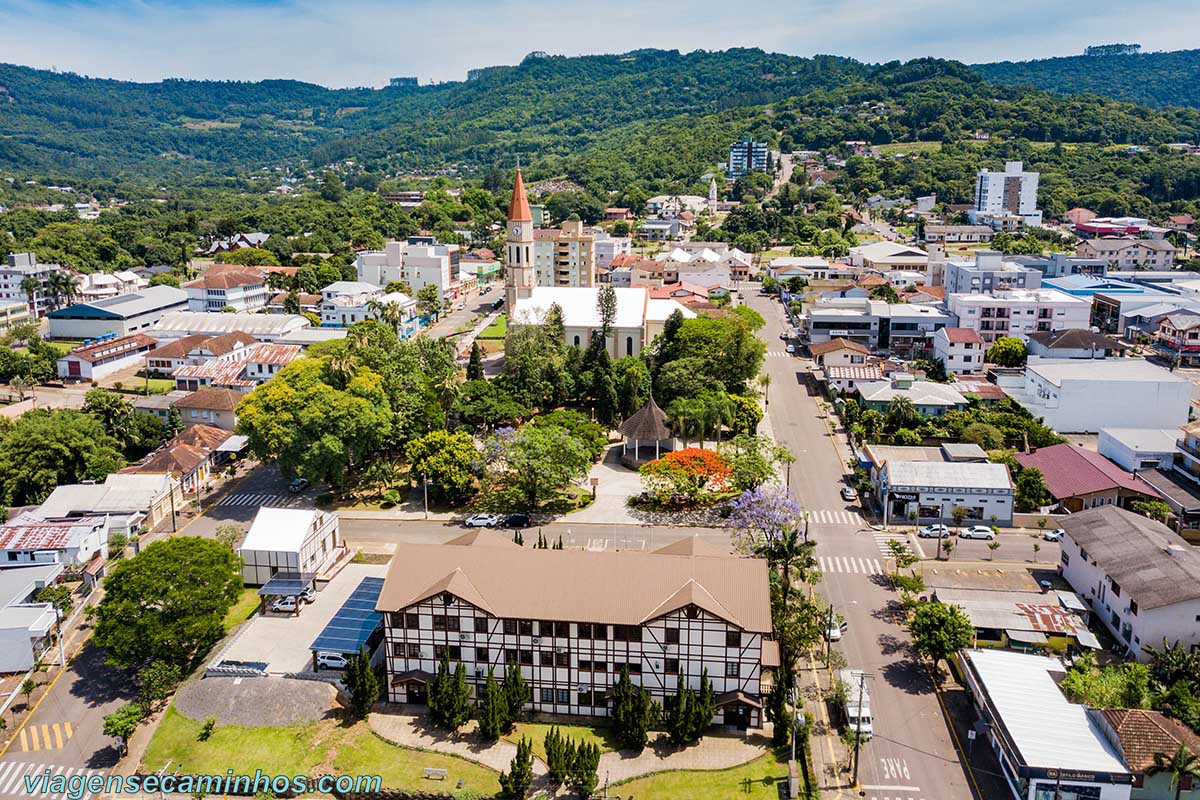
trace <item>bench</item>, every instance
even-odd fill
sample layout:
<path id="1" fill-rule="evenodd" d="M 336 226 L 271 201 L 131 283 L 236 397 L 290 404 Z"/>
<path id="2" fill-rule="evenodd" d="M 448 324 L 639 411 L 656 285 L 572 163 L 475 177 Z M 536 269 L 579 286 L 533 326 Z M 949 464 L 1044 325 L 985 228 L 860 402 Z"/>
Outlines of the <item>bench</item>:
<path id="1" fill-rule="evenodd" d="M 445 769 L 431 768 L 426 767 L 423 771 L 426 779 L 437 780 L 445 780 L 448 775 L 448 770 Z"/>

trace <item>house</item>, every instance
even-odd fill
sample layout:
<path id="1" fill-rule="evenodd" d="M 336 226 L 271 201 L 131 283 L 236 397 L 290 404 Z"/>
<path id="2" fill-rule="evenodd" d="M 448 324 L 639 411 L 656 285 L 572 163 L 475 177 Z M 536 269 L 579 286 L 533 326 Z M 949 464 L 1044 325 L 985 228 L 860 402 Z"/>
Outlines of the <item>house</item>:
<path id="1" fill-rule="evenodd" d="M 1146 709 L 1107 709 L 1088 709 L 1088 713 L 1124 760 L 1127 768 L 1134 773 L 1132 800 L 1196 800 L 1200 797 L 1200 782 L 1191 776 L 1182 776 L 1174 786 L 1170 772 L 1156 769 L 1158 753 L 1164 754 L 1170 759 L 1182 746 L 1192 753 L 1200 752 L 1200 737 L 1184 724 L 1157 711 Z"/>
<path id="2" fill-rule="evenodd" d="M 975 747 L 989 747 L 995 755 L 1002 775 L 1016 800 L 1041 800 L 1056 798 L 1102 798 L 1106 800 L 1130 800 L 1133 776 L 1121 756 L 1083 705 L 1070 703 L 1057 684 L 1067 670 L 1058 658 L 994 649 L 963 650 L 956 656 L 965 686 L 984 725 L 979 726 Z"/>
<path id="3" fill-rule="evenodd" d="M 864 365 L 871 352 L 864 344 L 839 337 L 831 340 L 810 345 L 809 350 L 815 364 L 823 367 Z"/>
<path id="4" fill-rule="evenodd" d="M 216 387 L 206 387 L 186 394 L 175 402 L 175 406 L 179 411 L 180 417 L 185 425 L 201 424 L 231 431 L 235 430 L 237 419 L 235 410 L 239 402 L 246 397 L 243 393 L 232 389 Z"/>
<path id="5" fill-rule="evenodd" d="M 184 498 L 179 482 L 166 473 L 133 475 L 116 473 L 108 475 L 103 483 L 59 485 L 32 514 L 42 519 L 72 519 L 86 517 L 108 515 L 111 530 L 134 534 L 143 529 L 152 530 L 162 522 L 170 520 L 174 511 L 181 510 Z"/>
<path id="6" fill-rule="evenodd" d="M 949 411 L 961 411 L 967 406 L 967 400 L 950 385 L 914 379 L 912 375 L 907 373 L 895 373 L 891 380 L 859 384 L 860 403 L 864 409 L 886 412 L 891 401 L 900 398 L 908 399 L 921 416 L 942 416 Z"/>
<path id="7" fill-rule="evenodd" d="M 1088 602 L 1096 616 L 1139 662 L 1149 659 L 1145 647 L 1177 642 L 1187 649 L 1200 645 L 1200 553 L 1161 523 L 1108 504 L 1068 516 L 1061 523 L 1063 530 L 1060 572 L 1076 592 Z"/>
<path id="8" fill-rule="evenodd" d="M 604 210 L 603 221 L 630 221 L 634 219 L 635 215 L 631 209 L 619 207 L 609 207 Z"/>
<path id="9" fill-rule="evenodd" d="M 187 393 L 175 390 L 164 394 L 136 395 L 129 401 L 135 412 L 155 417 L 164 425 L 170 422 L 171 412 L 176 402 L 184 397 Z"/>
<path id="10" fill-rule="evenodd" d="M 772 258 L 768 265 L 768 271 L 771 276 L 780 281 L 786 281 L 794 277 L 809 280 L 825 279 L 824 277 L 818 278 L 819 274 L 830 266 L 829 262 L 825 259 L 820 257 L 796 257 L 782 256 Z"/>
<path id="11" fill-rule="evenodd" d="M 708 304 L 710 300 L 710 289 L 705 286 L 682 282 L 678 283 L 665 285 L 659 288 L 651 288 L 649 296 L 654 299 L 669 299 L 690 306 L 704 304 Z M 717 294 L 728 294 L 724 290 L 716 289 Z"/>
<path id="12" fill-rule="evenodd" d="M 810 344 L 818 344 L 836 338 L 842 338 L 857 342 L 874 351 L 920 357 L 932 355 L 932 337 L 936 330 L 953 323 L 953 316 L 933 305 L 900 303 L 894 304 L 869 299 L 848 298 L 819 301 L 808 305 L 805 310 L 803 326 Z"/>
<path id="13" fill-rule="evenodd" d="M 303 292 L 297 292 L 294 297 L 297 313 L 305 314 L 310 313 L 319 316 L 322 298 L 320 294 L 314 294 Z M 289 292 L 278 292 L 271 297 L 266 307 L 267 312 L 274 314 L 288 314 L 287 305 L 291 296 Z"/>
<path id="14" fill-rule="evenodd" d="M 639 238 L 649 241 L 671 241 L 681 238 L 681 222 L 677 219 L 652 219 L 642 222 L 637 229 Z"/>
<path id="15" fill-rule="evenodd" d="M 204 364 L 213 359 L 237 354 L 244 349 L 258 343 L 254 337 L 239 331 L 215 336 L 197 334 L 174 340 L 160 346 L 146 356 L 146 368 L 152 372 L 162 375 L 171 376 L 179 367 Z"/>
<path id="16" fill-rule="evenodd" d="M 261 342 L 273 342 L 282 338 L 294 335 L 302 329 L 310 327 L 309 321 L 301 315 L 175 311 L 163 315 L 147 333 L 160 341 L 170 341 L 192 335 L 203 334 L 211 337 L 229 333 L 244 333 L 252 336 Z"/>
<path id="17" fill-rule="evenodd" d="M 982 371 L 986 343 L 976 330 L 970 328 L 946 327 L 936 331 L 933 336 L 933 345 L 934 357 L 942 362 L 948 374 L 961 375 L 969 375 Z"/>
<path id="18" fill-rule="evenodd" d="M 1027 335 L 1027 350 L 1032 355 L 1049 359 L 1103 359 L 1122 356 L 1127 346 L 1084 328 L 1073 328 L 1053 331 L 1036 331 Z"/>
<path id="19" fill-rule="evenodd" d="M 177 389 L 190 392 L 206 387 L 226 388 L 247 392 L 270 379 L 291 362 L 301 357 L 301 346 L 261 342 L 240 349 L 225 356 L 211 358 L 198 365 L 186 365 L 176 368 L 173 373 Z"/>
<path id="20" fill-rule="evenodd" d="M 1011 398 L 1057 432 L 1094 433 L 1105 427 L 1176 428 L 1188 421 L 1192 388 L 1189 380 L 1145 360 L 1128 358 L 1103 360 L 1049 359 L 1030 357 L 1023 375 L 1014 379 L 1000 378 L 998 382 Z"/>
<path id="21" fill-rule="evenodd" d="M 1112 504 L 1125 508 L 1132 502 L 1161 499 L 1155 489 L 1135 474 L 1120 467 L 1098 453 L 1069 443 L 1063 443 L 1015 455 L 1022 468 L 1037 468 L 1041 473 L 1050 494 L 1058 504 L 1071 513 Z"/>
<path id="22" fill-rule="evenodd" d="M 653 259 L 630 255 L 617 255 L 611 262 L 608 282 L 616 288 L 632 288 L 643 287 L 656 288 L 675 281 L 666 281 L 668 265 Z M 677 279 L 677 274 L 670 276 Z"/>
<path id="23" fill-rule="evenodd" d="M 1107 262 L 1110 268 L 1119 269 L 1127 269 L 1146 268 L 1160 270 L 1171 269 L 1174 265 L 1176 247 L 1164 239 L 1145 239 L 1130 237 L 1100 237 L 1082 240 L 1076 248 L 1076 256 L 1084 258 L 1101 259 Z"/>
<path id="24" fill-rule="evenodd" d="M 0 525 L 0 576 L 5 568 L 23 565 L 52 563 L 74 568 L 81 568 L 104 550 L 107 544 L 110 530 L 110 521 L 106 513 L 66 518 L 47 517 L 27 511 Z"/>
<path id="25" fill-rule="evenodd" d="M 186 427 L 137 465 L 123 469 L 120 474 L 168 474 L 180 482 L 184 494 L 193 494 L 208 483 L 210 476 L 224 464 L 244 443 L 243 437 L 235 437 L 230 431 L 202 424 L 193 424 Z"/>
<path id="26" fill-rule="evenodd" d="M 815 376 L 818 382 L 823 382 L 831 389 L 843 394 L 850 393 L 856 393 L 859 384 L 883 381 L 887 378 L 877 363 L 857 366 L 828 366 L 821 369 Z"/>
<path id="27" fill-rule="evenodd" d="M 1098 452 L 1123 469 L 1140 475 L 1146 472 L 1161 469 L 1170 470 L 1174 465 L 1179 429 L 1144 429 L 1109 427 L 1100 429 L 1098 441 Z"/>
<path id="28" fill-rule="evenodd" d="M 263 273 L 249 269 L 215 271 L 206 273 L 196 280 L 183 284 L 181 288 L 187 292 L 189 310 L 196 312 L 220 312 L 227 308 L 240 312 L 251 312 L 266 307 L 272 294 Z"/>
<path id="29" fill-rule="evenodd" d="M 279 573 L 299 574 L 311 582 L 317 575 L 322 575 L 346 556 L 346 546 L 340 536 L 337 514 L 313 509 L 292 509 L 264 507 L 259 509 L 239 551 L 243 564 L 242 571 L 244 583 L 249 586 L 263 586 Z"/>
<path id="30" fill-rule="evenodd" d="M 881 241 L 850 248 L 849 253 L 850 263 L 855 266 L 885 271 L 903 269 L 926 271 L 929 263 L 929 253 L 917 247 L 886 241 Z"/>
<path id="31" fill-rule="evenodd" d="M 398 324 L 398 333 L 404 338 L 414 333 L 419 325 L 416 312 L 417 300 L 401 292 L 388 293 L 382 288 L 363 281 L 338 281 L 321 289 L 321 309 L 320 314 L 323 327 L 348 327 L 358 322 L 370 319 L 379 319 L 389 313 L 383 310 L 389 305 L 395 305 Z"/>
<path id="32" fill-rule="evenodd" d="M 609 269 L 613 260 L 618 256 L 632 254 L 632 241 L 630 237 L 613 236 L 604 231 L 594 231 L 593 238 L 595 267 L 597 271 Z"/>
<path id="33" fill-rule="evenodd" d="M 1077 225 L 1088 222 L 1094 219 L 1098 216 L 1094 211 L 1081 207 L 1075 207 L 1064 213 L 1064 218 L 1073 225 Z"/>
<path id="34" fill-rule="evenodd" d="M 93 339 L 112 334 L 123 336 L 138 332 L 146 332 L 169 313 L 184 311 L 188 308 L 188 295 L 183 289 L 162 285 L 110 298 L 75 304 L 49 312 L 49 336 L 53 339 Z"/>
<path id="35" fill-rule="evenodd" d="M 112 273 L 82 273 L 77 275 L 76 293 L 84 302 L 99 300 L 131 293 L 148 288 L 148 281 L 132 271 L 125 270 Z"/>
<path id="36" fill-rule="evenodd" d="M 586 348 L 593 335 L 601 326 L 597 308 L 598 288 L 552 287 L 537 286 L 531 289 L 529 295 L 518 299 L 511 313 L 510 326 L 541 325 L 551 306 L 557 304 L 563 312 L 565 343 Z M 695 312 L 671 299 L 651 299 L 648 288 L 616 288 L 617 312 L 612 328 L 608 349 L 613 358 L 639 355 L 643 347 L 653 340 L 670 314 L 677 310 L 686 318 L 696 317 Z"/>
<path id="37" fill-rule="evenodd" d="M 35 597 L 41 589 L 52 585 L 64 571 L 63 565 L 50 563 L 0 569 L 0 674 L 24 673 L 33 668 L 54 644 L 59 617 L 52 603 L 38 602 Z"/>
<path id="38" fill-rule="evenodd" d="M 772 636 L 766 561 L 733 556 L 726 550 L 692 536 L 652 551 L 533 550 L 516 546 L 505 536 L 481 529 L 440 545 L 398 543 L 376 609 L 385 614 L 386 667 L 389 702 L 426 704 L 427 688 L 441 658 L 463 664 L 473 693 L 483 685 L 490 669 L 516 662 L 531 690 L 530 711 L 577 716 L 607 716 L 611 689 L 623 669 L 661 705 L 683 685 L 696 689 L 706 669 L 717 698 L 717 721 L 743 729 L 760 727 L 767 686 L 763 672 L 778 666 L 778 647 Z"/>
<path id="39" fill-rule="evenodd" d="M 251 232 L 249 233 L 238 233 L 226 238 L 213 239 L 206 248 L 198 249 L 197 253 L 202 255 L 211 256 L 224 252 L 245 248 L 261 248 L 269 238 L 269 234 L 261 232 Z"/>
<path id="40" fill-rule="evenodd" d="M 1172 215 L 1167 218 L 1167 227 L 1173 230 L 1182 231 L 1188 231 L 1195 223 L 1195 218 L 1190 214 L 1181 214 L 1177 215 Z"/>
<path id="41" fill-rule="evenodd" d="M 57 373 L 61 379 L 74 381 L 89 381 L 98 380 L 126 368 L 141 363 L 147 354 L 157 346 L 157 341 L 143 334 L 139 333 L 117 338 L 104 338 L 99 341 L 77 347 L 56 361 Z"/>
<path id="42" fill-rule="evenodd" d="M 1036 650 L 1101 649 L 1100 642 L 1088 629 L 1085 617 L 1090 616 L 1082 600 L 1072 592 L 1011 591 L 987 589 L 935 588 L 930 600 L 956 606 L 964 612 L 975 629 L 975 637 L 972 646 L 978 648 L 1008 648 L 1027 651 Z"/>
<path id="43" fill-rule="evenodd" d="M 996 232 L 989 226 L 985 225 L 925 225 L 925 242 L 945 244 L 950 243 L 986 243 L 992 241 Z"/>
<path id="44" fill-rule="evenodd" d="M 1171 363 L 1180 366 L 1194 366 L 1200 362 L 1200 314 L 1188 311 L 1181 311 L 1169 314 L 1159 321 L 1158 328 L 1153 337 L 1154 348 Z"/>

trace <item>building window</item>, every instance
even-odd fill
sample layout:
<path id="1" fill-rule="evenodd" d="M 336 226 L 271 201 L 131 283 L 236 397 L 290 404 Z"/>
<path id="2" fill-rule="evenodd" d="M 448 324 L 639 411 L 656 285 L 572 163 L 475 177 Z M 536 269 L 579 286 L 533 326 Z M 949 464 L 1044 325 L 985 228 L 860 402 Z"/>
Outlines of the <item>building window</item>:
<path id="1" fill-rule="evenodd" d="M 434 615 L 432 619 L 432 626 L 434 630 L 446 630 L 446 615 Z"/>
<path id="2" fill-rule="evenodd" d="M 519 663 L 523 665 L 533 665 L 533 651 L 529 650 L 519 650 Z"/>
<path id="3" fill-rule="evenodd" d="M 405 647 L 403 642 L 394 642 L 392 648 L 393 657 L 402 658 L 405 656 Z"/>
<path id="4" fill-rule="evenodd" d="M 555 689 L 555 695 L 556 703 L 564 705 L 569 704 L 569 689 Z"/>
<path id="5" fill-rule="evenodd" d="M 589 691 L 578 692 L 577 701 L 579 706 L 587 706 L 591 705 L 591 692 Z"/>
<path id="6" fill-rule="evenodd" d="M 507 635 L 517 635 L 517 621 L 514 619 L 505 619 L 503 622 L 503 632 Z"/>
<path id="7" fill-rule="evenodd" d="M 592 670 L 595 672 L 607 672 L 608 666 L 607 661 L 592 661 Z"/>
<path id="8" fill-rule="evenodd" d="M 487 617 L 474 617 L 474 632 L 478 634 L 484 634 L 488 633 L 489 624 Z"/>
<path id="9" fill-rule="evenodd" d="M 680 630 L 677 628 L 667 628 L 665 631 L 665 644 L 679 644 L 680 640 Z"/>
<path id="10" fill-rule="evenodd" d="M 613 639 L 616 641 L 641 642 L 642 638 L 642 634 L 641 627 L 636 625 L 615 625 L 613 631 Z"/>
<path id="11" fill-rule="evenodd" d="M 578 638 L 583 639 L 592 639 L 592 627 L 590 623 L 578 623 L 577 627 L 578 631 Z"/>
<path id="12" fill-rule="evenodd" d="M 404 628 L 404 615 L 399 612 L 393 612 L 388 615 L 389 623 L 393 628 Z"/>
<path id="13" fill-rule="evenodd" d="M 592 624 L 592 638 L 595 640 L 607 640 L 607 626 L 602 624 Z"/>
<path id="14" fill-rule="evenodd" d="M 533 622 L 530 620 L 519 620 L 517 623 L 519 636 L 533 636 Z"/>
<path id="15" fill-rule="evenodd" d="M 550 637 L 554 635 L 554 623 L 552 622 L 543 620 L 543 621 L 538 622 L 538 634 L 542 637 Z"/>
<path id="16" fill-rule="evenodd" d="M 514 649 L 505 649 L 504 652 L 505 664 L 516 664 L 519 658 L 518 651 Z"/>
<path id="17" fill-rule="evenodd" d="M 446 629 L 449 631 L 456 632 L 460 631 L 460 618 L 456 616 L 447 616 L 446 621 Z"/>
<path id="18" fill-rule="evenodd" d="M 578 670 L 583 671 L 591 671 L 592 668 L 591 661 L 589 660 L 580 659 L 578 663 Z"/>
<path id="19" fill-rule="evenodd" d="M 678 659 L 664 659 L 664 674 L 678 674 L 680 671 L 680 664 Z"/>
<path id="20" fill-rule="evenodd" d="M 482 663 L 489 663 L 489 652 L 487 648 L 476 648 L 475 653 L 475 661 Z"/>
<path id="21" fill-rule="evenodd" d="M 409 629 L 419 629 L 419 615 L 416 613 L 406 613 L 405 618 L 405 627 Z"/>
<path id="22" fill-rule="evenodd" d="M 725 667 L 725 677 L 735 678 L 740 677 L 740 663 L 736 661 L 726 662 Z"/>
<path id="23" fill-rule="evenodd" d="M 539 662 L 541 666 L 553 666 L 555 654 L 551 651 L 543 650 L 540 654 Z"/>
<path id="24" fill-rule="evenodd" d="M 1129 607 L 1130 609 L 1130 614 L 1136 616 L 1138 612 L 1138 607 L 1137 602 L 1131 599 Z"/>
<path id="25" fill-rule="evenodd" d="M 731 630 L 726 632 L 726 647 L 731 648 L 741 648 L 741 631 Z"/>
<path id="26" fill-rule="evenodd" d="M 408 643 L 407 648 L 407 657 L 416 659 L 421 657 L 421 649 L 419 644 L 415 643 Z"/>
<path id="27" fill-rule="evenodd" d="M 554 635 L 560 637 L 570 637 L 570 622 L 554 622 Z"/>
<path id="28" fill-rule="evenodd" d="M 442 645 L 434 644 L 434 656 L 436 660 L 440 660 L 448 655 L 450 661 L 457 661 L 461 660 L 461 648 L 456 645 Z"/>
<path id="29" fill-rule="evenodd" d="M 1114 580 L 1110 580 L 1112 585 L 1110 586 L 1113 596 L 1120 597 L 1121 592 L 1121 588 L 1119 584 Z"/>
<path id="30" fill-rule="evenodd" d="M 541 688 L 540 693 L 540 699 L 543 704 L 549 704 L 553 703 L 554 693 L 552 688 Z"/>
<path id="31" fill-rule="evenodd" d="M 626 356 L 633 356 L 633 340 L 632 336 L 627 336 L 626 343 Z"/>
<path id="32" fill-rule="evenodd" d="M 580 347 L 580 338 L 577 334 L 575 337 L 574 335 L 574 346 L 578 347 L 579 345 Z"/>
<path id="33" fill-rule="evenodd" d="M 560 667 L 570 667 L 570 660 L 569 652 L 565 649 L 562 650 L 555 653 L 555 666 Z"/>

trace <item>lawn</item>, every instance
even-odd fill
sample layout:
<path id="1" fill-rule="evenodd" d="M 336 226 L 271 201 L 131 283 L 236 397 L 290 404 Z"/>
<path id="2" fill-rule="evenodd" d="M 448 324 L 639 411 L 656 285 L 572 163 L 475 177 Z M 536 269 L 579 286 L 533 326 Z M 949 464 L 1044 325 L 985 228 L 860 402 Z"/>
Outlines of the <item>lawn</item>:
<path id="1" fill-rule="evenodd" d="M 655 800 L 690 800 L 701 797 L 713 800 L 740 798 L 756 798 L 760 800 L 779 800 L 781 782 L 786 793 L 787 763 L 773 755 L 766 755 L 747 764 L 726 770 L 702 771 L 668 771 L 629 781 L 609 788 L 622 797 L 651 798 Z"/>
<path id="2" fill-rule="evenodd" d="M 500 340 L 504 339 L 506 335 L 507 323 L 506 315 L 502 314 L 494 320 L 481 332 L 477 338 L 484 340 Z"/>
<path id="3" fill-rule="evenodd" d="M 260 599 L 255 588 L 244 588 L 240 597 L 227 613 L 223 623 L 224 630 L 227 632 L 237 625 L 251 618 L 258 609 L 260 604 Z"/>
<path id="4" fill-rule="evenodd" d="M 900 142 L 878 145 L 877 148 L 882 155 L 909 154 L 918 154 L 936 152 L 940 151 L 941 147 L 941 142 L 937 141 L 919 141 L 915 142 Z"/>
<path id="5" fill-rule="evenodd" d="M 618 743 L 612 730 L 606 726 L 595 726 L 558 725 L 559 732 L 565 738 L 573 739 L 577 743 L 581 742 L 594 743 L 599 747 L 601 753 L 608 752 L 618 749 Z M 539 723 L 516 723 L 513 731 L 502 738 L 517 744 L 521 737 L 528 737 L 531 741 L 534 755 L 544 762 L 546 758 L 544 740 L 552 725 Z"/>
<path id="6" fill-rule="evenodd" d="M 143 760 L 143 767 L 148 770 L 160 769 L 166 762 L 189 773 L 220 774 L 231 768 L 238 774 L 260 770 L 265 774 L 289 775 L 327 773 L 354 775 L 381 775 L 384 788 L 412 791 L 441 791 L 466 796 L 495 793 L 499 788 L 496 774 L 485 767 L 453 756 L 396 747 L 376 737 L 364 722 L 346 727 L 334 720 L 277 728 L 218 726 L 206 742 L 197 739 L 202 723 L 187 718 L 170 708 L 155 733 Z M 424 778 L 424 768 L 446 769 L 450 772 L 446 781 L 435 783 Z M 459 778 L 465 781 L 462 790 L 454 790 Z"/>

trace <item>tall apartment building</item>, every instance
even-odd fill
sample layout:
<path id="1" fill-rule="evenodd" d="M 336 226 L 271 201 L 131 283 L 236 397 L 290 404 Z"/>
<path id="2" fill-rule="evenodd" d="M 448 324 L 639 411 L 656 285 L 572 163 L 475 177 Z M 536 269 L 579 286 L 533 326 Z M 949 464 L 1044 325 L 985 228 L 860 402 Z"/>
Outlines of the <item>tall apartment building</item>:
<path id="1" fill-rule="evenodd" d="M 535 277 L 538 286 L 592 287 L 596 285 L 595 238 L 593 234 L 585 230 L 583 223 L 577 220 L 563 221 L 559 228 L 541 228 L 534 231 L 534 255 Z"/>
<path id="2" fill-rule="evenodd" d="M 731 145 L 729 149 L 729 158 L 727 168 L 727 174 L 729 178 L 736 179 L 754 172 L 766 173 L 769 168 L 768 145 L 764 142 L 758 142 L 746 137 Z"/>
<path id="3" fill-rule="evenodd" d="M 358 254 L 356 266 L 357 279 L 383 288 L 393 282 L 405 282 L 416 292 L 428 285 L 438 286 L 444 299 L 454 300 L 462 293 L 459 281 L 461 248 L 457 245 L 439 243 L 435 237 L 413 236 L 404 241 L 394 240 L 386 242 L 384 251 L 369 251 Z"/>
<path id="4" fill-rule="evenodd" d="M 994 220 L 1009 217 L 1020 217 L 1022 224 L 1037 226 L 1042 225 L 1042 212 L 1037 209 L 1037 195 L 1040 173 L 1024 171 L 1022 161 L 1005 162 L 1004 172 L 993 172 L 983 168 L 977 174 L 974 202 L 974 207 L 968 214 L 972 223 L 981 222 L 989 224 Z"/>
<path id="5" fill-rule="evenodd" d="M 595 266 L 597 270 L 608 270 L 614 258 L 621 255 L 630 255 L 632 251 L 631 238 L 614 236 L 604 231 L 598 231 L 594 234 L 594 252 Z"/>
<path id="6" fill-rule="evenodd" d="M 48 289 L 50 275 L 63 269 L 60 265 L 39 263 L 33 253 L 9 254 L 6 265 L 0 267 L 0 301 L 19 301 L 27 304 L 30 314 L 36 318 L 44 317 L 50 307 L 52 298 Z M 38 282 L 38 287 L 30 294 L 22 285 L 26 278 L 32 278 Z"/>
<path id="7" fill-rule="evenodd" d="M 974 262 L 948 261 L 944 268 L 944 282 L 947 298 L 957 294 L 989 294 L 993 291 L 1015 289 L 1031 289 L 1040 287 L 1043 275 L 1040 270 L 1006 259 L 1003 253 L 996 251 L 976 251 Z"/>
<path id="8" fill-rule="evenodd" d="M 1010 336 L 1026 340 L 1030 333 L 1085 328 L 1090 324 L 1091 304 L 1086 300 L 1050 288 L 999 290 L 991 294 L 958 294 L 947 297 L 947 306 L 950 313 L 958 317 L 958 327 L 976 330 L 985 342 L 990 343 L 1001 337 Z"/>
<path id="9" fill-rule="evenodd" d="M 682 685 L 698 689 L 705 670 L 719 701 L 715 721 L 743 729 L 762 726 L 761 705 L 771 682 L 763 676 L 779 665 L 778 646 L 772 636 L 766 561 L 736 556 L 693 537 L 650 551 L 530 550 L 492 531 L 475 531 L 443 545 L 398 544 L 375 609 L 384 613 L 388 701 L 426 704 L 428 686 L 442 658 L 464 665 L 471 690 L 478 692 L 491 669 L 501 674 L 507 664 L 517 664 L 531 691 L 528 708 L 539 713 L 607 717 L 611 690 L 624 668 L 660 705 Z"/>

